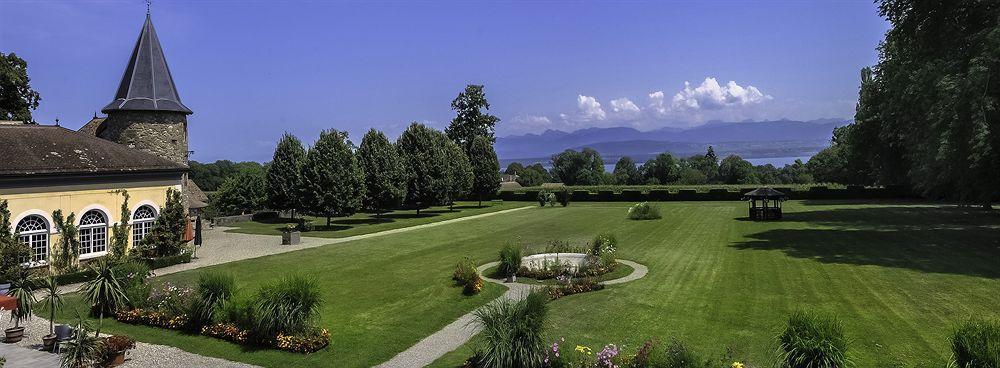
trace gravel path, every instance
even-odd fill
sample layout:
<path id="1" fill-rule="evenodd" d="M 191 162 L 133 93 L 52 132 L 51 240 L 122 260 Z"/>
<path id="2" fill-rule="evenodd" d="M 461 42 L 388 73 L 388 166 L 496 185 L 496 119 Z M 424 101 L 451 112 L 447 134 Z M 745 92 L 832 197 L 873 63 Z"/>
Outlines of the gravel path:
<path id="1" fill-rule="evenodd" d="M 119 367 L 131 368 L 211 367 L 230 367 L 235 368 L 256 367 L 248 364 L 232 362 L 227 360 L 199 355 L 168 346 L 136 342 L 136 348 L 127 354 L 125 363 Z M 49 320 L 35 315 L 32 319 L 22 324 L 25 328 L 25 338 L 19 342 L 11 344 L 0 344 L 0 356 L 7 356 L 7 364 L 5 368 L 23 367 L 40 368 L 56 368 L 60 366 L 60 360 L 59 355 L 42 351 L 41 337 L 49 333 Z M 0 311 L 0 328 L 5 328 L 13 326 L 9 317 L 9 311 Z"/>
<path id="2" fill-rule="evenodd" d="M 475 322 L 474 311 L 464 315 L 435 333 L 426 337 L 413 346 L 398 354 L 387 362 L 380 364 L 377 368 L 414 368 L 425 367 L 446 354 L 458 348 L 467 342 L 482 329 Z M 515 300 L 521 300 L 533 289 L 541 289 L 544 285 L 518 283 L 507 283 L 500 280 L 493 279 L 483 276 L 483 280 L 505 286 L 509 289 L 500 297 Z M 644 277 L 648 272 L 648 267 L 632 261 L 618 259 L 617 261 L 633 267 L 634 271 L 628 275 L 617 279 L 602 281 L 603 285 L 613 285 L 635 280 Z M 491 262 L 477 267 L 477 271 L 481 274 L 486 270 L 499 264 L 499 262 Z"/>

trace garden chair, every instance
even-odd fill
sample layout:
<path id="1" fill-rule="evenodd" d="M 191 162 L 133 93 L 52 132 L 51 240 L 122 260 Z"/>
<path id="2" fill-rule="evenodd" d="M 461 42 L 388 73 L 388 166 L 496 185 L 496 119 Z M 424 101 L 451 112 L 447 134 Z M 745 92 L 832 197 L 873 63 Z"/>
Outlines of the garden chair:
<path id="1" fill-rule="evenodd" d="M 71 326 L 63 324 L 55 326 L 55 332 L 57 339 L 55 343 L 54 348 L 56 353 L 60 353 L 64 342 L 71 340 L 74 336 L 75 331 Z"/>

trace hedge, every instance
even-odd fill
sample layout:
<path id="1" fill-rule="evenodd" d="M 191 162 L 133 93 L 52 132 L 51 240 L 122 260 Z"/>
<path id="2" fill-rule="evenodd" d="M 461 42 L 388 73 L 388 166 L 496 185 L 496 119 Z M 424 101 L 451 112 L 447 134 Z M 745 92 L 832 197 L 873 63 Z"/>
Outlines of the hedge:
<path id="1" fill-rule="evenodd" d="M 190 263 L 192 258 L 191 253 L 183 253 L 173 256 L 169 256 L 154 258 L 143 258 L 142 260 L 152 269 L 157 269 L 172 266 L 177 264 L 186 263 Z"/>

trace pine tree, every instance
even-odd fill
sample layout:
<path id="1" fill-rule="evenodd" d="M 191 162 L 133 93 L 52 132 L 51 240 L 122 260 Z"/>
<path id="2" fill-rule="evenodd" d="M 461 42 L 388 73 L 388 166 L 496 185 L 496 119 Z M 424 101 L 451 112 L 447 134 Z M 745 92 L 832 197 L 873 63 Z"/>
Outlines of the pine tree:
<path id="1" fill-rule="evenodd" d="M 293 219 L 295 216 L 295 210 L 301 206 L 298 199 L 298 190 L 300 186 L 302 167 L 306 154 L 300 139 L 286 132 L 277 145 L 270 165 L 267 170 L 266 186 L 267 202 L 271 209 L 282 211 L 291 210 Z"/>
<path id="2" fill-rule="evenodd" d="M 407 186 L 405 203 L 416 208 L 418 213 L 423 208 L 442 203 L 446 200 L 448 188 L 448 174 L 445 149 L 442 143 L 442 133 L 436 130 L 414 122 L 404 131 L 396 143 L 396 149 L 403 161 Z"/>
<path id="3" fill-rule="evenodd" d="M 480 208 L 482 205 L 482 201 L 484 197 L 495 195 L 500 188 L 500 182 L 499 163 L 492 143 L 488 138 L 480 136 L 475 138 L 469 152 L 469 158 L 474 178 L 471 192 L 477 196 Z"/>
<path id="4" fill-rule="evenodd" d="M 483 85 L 468 85 L 452 102 L 451 106 L 456 114 L 446 132 L 449 138 L 461 146 L 465 152 L 469 152 L 474 139 L 479 136 L 486 137 L 491 143 L 495 142 L 494 131 L 495 124 L 499 122 L 499 118 L 483 112 L 482 110 L 489 110 L 490 106 L 486 99 Z"/>
<path id="5" fill-rule="evenodd" d="M 142 240 L 140 246 L 142 255 L 146 257 L 160 257 L 178 255 L 183 249 L 184 242 L 183 237 L 186 224 L 186 218 L 182 201 L 180 191 L 171 188 L 166 191 L 166 202 L 149 233 Z"/>
<path id="6" fill-rule="evenodd" d="M 363 138 L 357 153 L 358 162 L 363 173 L 365 191 L 363 206 L 366 210 L 374 212 L 380 218 L 381 214 L 401 204 L 406 194 L 406 183 L 403 163 L 394 146 L 389 141 L 384 134 L 372 128 Z"/>
<path id="7" fill-rule="evenodd" d="M 361 200 L 364 194 L 363 175 L 351 147 L 352 143 L 348 140 L 347 133 L 331 129 L 321 132 L 317 142 L 307 153 L 302 169 L 300 193 L 304 208 L 317 215 L 325 216 L 328 228 L 331 224 L 331 218 L 335 216 L 351 216 L 361 207 Z"/>
<path id="8" fill-rule="evenodd" d="M 461 147 L 446 137 L 441 134 L 440 138 L 447 156 L 448 184 L 447 197 L 446 201 L 452 210 L 455 201 L 462 196 L 467 194 L 473 186 L 474 176 L 469 159 Z"/>

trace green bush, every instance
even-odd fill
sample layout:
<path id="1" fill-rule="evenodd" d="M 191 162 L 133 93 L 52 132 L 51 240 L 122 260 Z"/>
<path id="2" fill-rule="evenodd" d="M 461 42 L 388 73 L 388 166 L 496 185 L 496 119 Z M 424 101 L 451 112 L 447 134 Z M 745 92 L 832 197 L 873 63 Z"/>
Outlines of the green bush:
<path id="1" fill-rule="evenodd" d="M 628 218 L 634 220 L 647 220 L 660 219 L 661 215 L 658 206 L 651 204 L 648 202 L 641 202 L 630 207 L 628 211 Z"/>
<path id="2" fill-rule="evenodd" d="M 648 358 L 648 362 L 646 366 L 650 367 L 665 368 L 707 368 L 712 366 L 705 360 L 703 360 L 696 354 L 680 342 L 675 340 L 670 343 L 665 349 L 661 350 L 653 349 Z"/>
<path id="3" fill-rule="evenodd" d="M 57 275 L 55 277 L 56 282 L 60 285 L 66 285 L 84 282 L 93 279 L 96 275 L 92 270 L 88 269 Z"/>
<path id="4" fill-rule="evenodd" d="M 294 334 L 304 332 L 316 314 L 322 302 L 318 286 L 315 281 L 299 276 L 290 276 L 264 286 L 258 290 L 256 298 L 253 303 L 253 334 L 260 339 L 268 339 L 273 338 L 279 334 Z"/>
<path id="5" fill-rule="evenodd" d="M 467 257 L 458 263 L 452 277 L 452 279 L 456 281 L 456 285 L 463 286 L 463 292 L 467 295 L 472 295 L 476 294 L 482 290 L 482 280 L 475 266 L 475 264 L 471 258 Z"/>
<path id="6" fill-rule="evenodd" d="M 515 302 L 504 297 L 490 303 L 474 312 L 476 321 L 482 328 L 480 343 L 476 348 L 476 359 L 479 367 L 534 367 L 541 366 L 546 348 L 542 340 L 544 320 L 547 313 L 547 296 L 537 291 L 531 291 L 524 300 Z"/>
<path id="7" fill-rule="evenodd" d="M 996 321 L 972 320 L 966 322 L 956 330 L 951 339 L 952 349 L 955 362 L 959 368 L 993 368 L 1000 367 L 1000 324 Z"/>
<path id="8" fill-rule="evenodd" d="M 191 253 L 184 252 L 186 253 L 176 254 L 178 255 L 160 257 L 152 258 L 143 258 L 142 260 L 152 269 L 157 269 L 172 266 L 177 264 L 186 263 L 190 263 L 192 258 Z"/>
<path id="9" fill-rule="evenodd" d="M 781 359 L 785 368 L 836 368 L 851 367 L 852 363 L 848 355 L 848 342 L 840 322 L 833 318 L 800 311 L 791 314 L 787 322 L 786 328 L 779 336 L 781 352 Z"/>
<path id="10" fill-rule="evenodd" d="M 617 240 L 613 233 L 601 233 L 596 236 L 592 242 L 591 245 L 590 253 L 595 256 L 600 256 L 605 253 L 615 253 L 617 248 Z"/>
<path id="11" fill-rule="evenodd" d="M 548 201 L 549 195 L 548 191 L 544 190 L 542 190 L 538 192 L 537 196 L 537 200 L 540 206 L 540 207 L 544 207 Z"/>
<path id="12" fill-rule="evenodd" d="M 500 249 L 499 256 L 500 264 L 497 270 L 502 277 L 509 277 L 515 275 L 520 270 L 522 254 L 521 247 L 515 242 L 508 242 Z"/>
<path id="13" fill-rule="evenodd" d="M 562 207 L 567 207 L 569 204 L 572 196 L 571 192 L 565 189 L 561 190 L 563 191 L 558 192 L 557 197 L 558 202 L 559 202 Z"/>
<path id="14" fill-rule="evenodd" d="M 215 321 L 224 304 L 228 302 L 236 292 L 235 280 L 232 275 L 216 273 L 202 273 L 199 278 L 197 292 L 197 298 L 192 301 L 191 313 L 189 315 L 190 326 L 196 330 Z"/>

